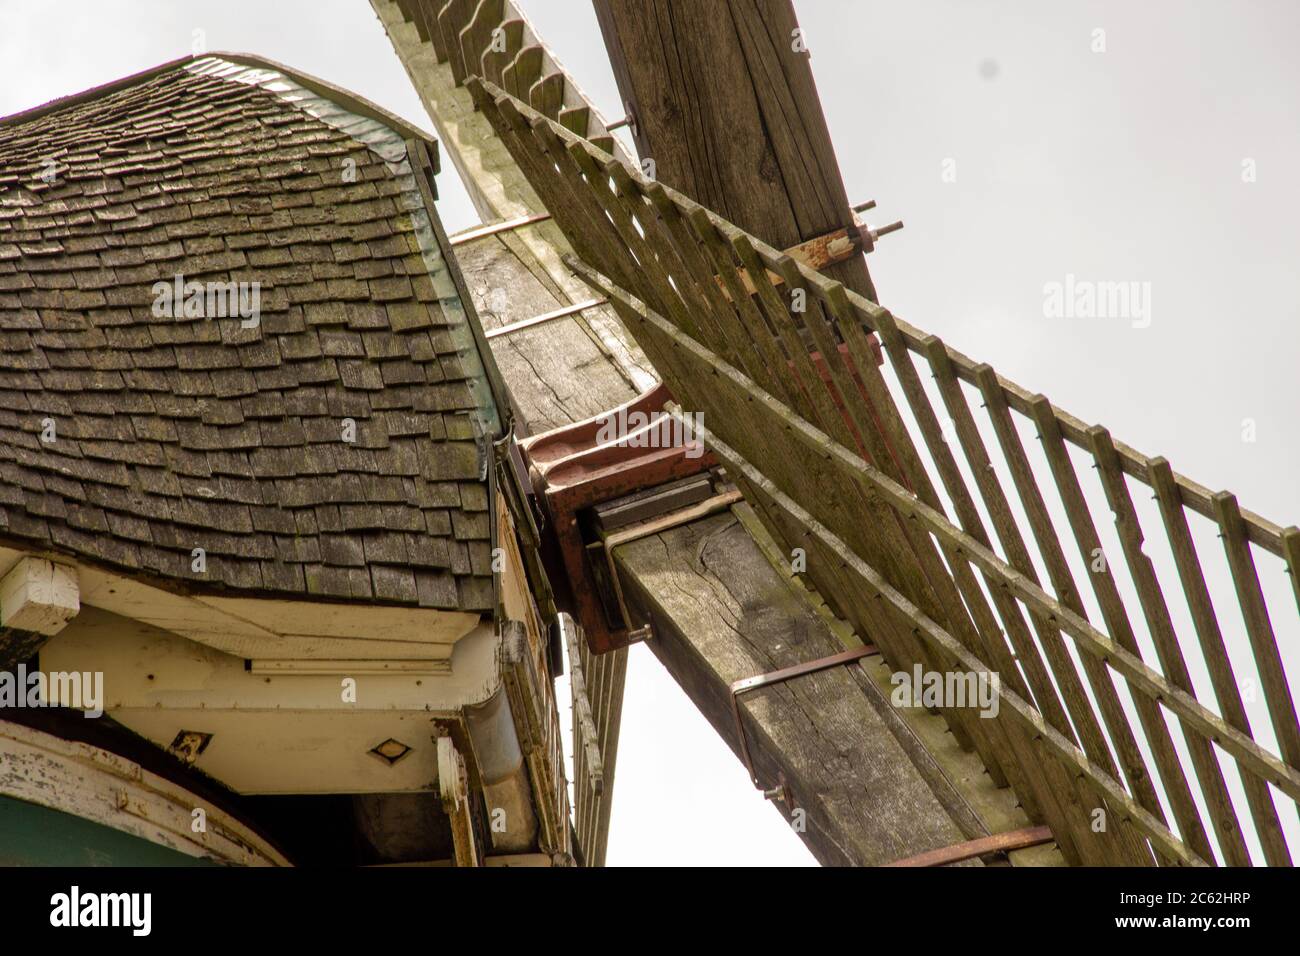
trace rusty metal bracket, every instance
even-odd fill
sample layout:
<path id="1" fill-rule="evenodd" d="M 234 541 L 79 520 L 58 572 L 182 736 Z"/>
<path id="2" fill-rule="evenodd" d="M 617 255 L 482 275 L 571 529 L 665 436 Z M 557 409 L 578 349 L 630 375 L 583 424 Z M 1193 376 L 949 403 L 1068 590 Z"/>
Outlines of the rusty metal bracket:
<path id="1" fill-rule="evenodd" d="M 851 663 L 880 652 L 874 645 L 868 644 L 861 647 L 733 682 L 730 686 L 731 704 L 743 760 L 752 782 L 756 788 L 763 791 L 766 798 L 783 801 L 787 808 L 793 810 L 793 800 L 783 775 L 779 773 L 777 787 L 766 790 L 759 781 L 753 764 L 738 699 L 742 694 L 788 681 L 794 678 Z"/>
<path id="2" fill-rule="evenodd" d="M 673 396 L 661 383 L 624 405 L 583 421 L 525 439 L 520 445 L 528 464 L 537 500 L 548 520 L 543 537 L 543 556 L 558 600 L 565 604 L 583 628 L 591 652 L 598 654 L 626 646 L 634 640 L 628 618 L 615 622 L 600 599 L 601 589 L 588 555 L 584 525 L 593 507 L 654 487 L 710 471 L 718 464 L 695 435 L 669 447 L 654 447 L 660 442 L 641 443 L 638 436 L 647 436 L 652 428 L 632 429 L 631 424 L 664 413 Z M 629 424 L 627 435 L 609 427 L 611 422 Z"/>
<path id="3" fill-rule="evenodd" d="M 929 867 L 944 866 L 995 853 L 1005 853 L 1051 842 L 1055 839 L 1048 826 L 1034 826 L 988 836 L 929 851 L 886 864 L 889 867 Z"/>
<path id="4" fill-rule="evenodd" d="M 721 493 L 703 501 L 634 526 L 614 532 L 605 537 L 602 544 L 609 575 L 624 622 L 631 622 L 615 562 L 614 552 L 619 546 L 693 522 L 726 509 L 744 499 L 741 492 L 733 490 Z"/>

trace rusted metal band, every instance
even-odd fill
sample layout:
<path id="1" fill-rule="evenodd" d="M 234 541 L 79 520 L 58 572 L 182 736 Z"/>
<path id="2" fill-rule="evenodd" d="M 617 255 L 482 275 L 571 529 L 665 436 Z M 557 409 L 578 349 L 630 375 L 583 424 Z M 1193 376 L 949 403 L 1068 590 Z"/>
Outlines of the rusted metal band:
<path id="1" fill-rule="evenodd" d="M 510 334 L 556 320 L 605 304 L 607 300 L 602 298 L 589 300 L 575 304 L 538 316 L 491 330 L 485 333 L 485 338 L 490 340 L 497 337 Z"/>
<path id="2" fill-rule="evenodd" d="M 791 679 L 856 661 L 880 653 L 874 645 L 867 644 L 861 647 L 733 682 L 730 686 L 732 708 L 743 759 L 753 784 L 759 789 L 764 789 L 758 779 L 753 765 L 739 704 L 739 696 L 744 693 L 785 682 Z M 779 787 L 784 790 L 783 780 Z"/>
<path id="3" fill-rule="evenodd" d="M 513 230 L 527 225 L 551 219 L 551 215 L 547 213 L 522 216 L 509 220 L 468 229 L 449 237 L 449 245 L 454 247 L 493 235 Z"/>
<path id="4" fill-rule="evenodd" d="M 1055 839 L 1049 827 L 1037 826 L 1019 829 L 972 840 L 923 853 L 886 864 L 889 867 L 932 867 L 949 865 L 993 853 L 1003 853 L 1051 842 Z"/>

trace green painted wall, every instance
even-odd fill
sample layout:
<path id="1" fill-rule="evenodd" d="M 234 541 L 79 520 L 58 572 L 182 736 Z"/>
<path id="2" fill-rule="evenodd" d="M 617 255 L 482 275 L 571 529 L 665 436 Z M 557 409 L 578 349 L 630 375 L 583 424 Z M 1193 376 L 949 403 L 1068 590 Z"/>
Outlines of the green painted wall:
<path id="1" fill-rule="evenodd" d="M 0 866 L 181 866 L 216 865 L 77 816 L 8 797 L 0 796 Z"/>

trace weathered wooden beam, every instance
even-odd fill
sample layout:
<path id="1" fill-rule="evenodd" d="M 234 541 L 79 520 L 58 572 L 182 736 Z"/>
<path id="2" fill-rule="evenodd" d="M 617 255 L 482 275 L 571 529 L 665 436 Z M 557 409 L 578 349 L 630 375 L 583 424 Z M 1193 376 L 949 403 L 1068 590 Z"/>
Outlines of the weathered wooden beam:
<path id="1" fill-rule="evenodd" d="M 438 783 L 443 809 L 451 821 L 454 849 L 454 865 L 458 867 L 476 867 L 481 865 L 481 852 L 476 837 L 464 760 L 449 736 L 437 738 Z"/>
<path id="2" fill-rule="evenodd" d="M 635 119 L 633 134 L 640 156 L 654 159 L 655 177 L 777 248 L 788 248 L 855 225 L 853 216 L 792 4 L 786 0 L 720 0 L 714 3 L 664 3 L 657 0 L 595 0 L 596 12 L 621 95 Z M 877 297 L 863 256 L 827 265 L 826 274 L 871 300 Z"/>
<path id="3" fill-rule="evenodd" d="M 0 667 L 10 667 L 30 657 L 50 637 L 61 631 L 80 610 L 80 595 L 76 567 L 33 556 L 27 556 L 20 559 L 0 580 Z"/>
<path id="4" fill-rule="evenodd" d="M 740 704 L 758 779 L 771 788 L 783 777 L 802 815 L 780 808 L 788 821 L 807 824 L 800 836 L 821 863 L 873 865 L 986 834 L 972 829 L 984 826 L 956 792 L 942 785 L 942 774 L 927 782 L 876 708 L 891 709 L 886 695 L 854 664 L 807 675 L 744 696 Z M 613 553 L 630 608 L 652 624 L 654 636 L 646 643 L 734 752 L 740 754 L 730 701 L 731 682 L 843 651 L 844 645 L 779 576 L 737 519 L 727 512 L 620 546 Z"/>

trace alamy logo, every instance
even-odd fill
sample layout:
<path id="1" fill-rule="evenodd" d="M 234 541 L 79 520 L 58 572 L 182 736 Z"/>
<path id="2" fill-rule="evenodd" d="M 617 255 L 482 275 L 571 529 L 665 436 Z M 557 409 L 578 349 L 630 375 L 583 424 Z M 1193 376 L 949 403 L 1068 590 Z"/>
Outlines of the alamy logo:
<path id="1" fill-rule="evenodd" d="M 15 672 L 0 671 L 0 708 L 30 708 L 65 707 L 82 710 L 86 718 L 97 718 L 103 715 L 103 673 L 97 672 L 27 671 L 25 664 L 20 664 Z"/>
<path id="2" fill-rule="evenodd" d="M 56 893 L 51 898 L 50 924 L 54 927 L 129 927 L 137 937 L 148 936 L 151 931 L 151 914 L 152 902 L 150 893 L 81 893 L 78 886 L 73 885 L 68 893 Z"/>
<path id="3" fill-rule="evenodd" d="M 996 672 L 946 672 L 924 671 L 920 664 L 915 664 L 911 673 L 900 671 L 891 674 L 890 681 L 894 686 L 890 702 L 897 707 L 955 708 L 978 708 L 982 718 L 996 718 L 1000 709 L 1000 678 Z"/>
<path id="4" fill-rule="evenodd" d="M 615 444 L 621 447 L 648 448 L 685 448 L 685 458 L 695 459 L 704 455 L 704 445 L 699 437 L 703 424 L 703 413 L 682 413 L 674 414 L 660 411 L 649 414 L 635 410 L 629 412 L 622 408 L 605 417 L 595 438 L 600 445 Z"/>
<path id="5" fill-rule="evenodd" d="M 152 286 L 154 296 L 153 315 L 158 318 L 240 318 L 242 328 L 256 328 L 260 323 L 260 282 L 186 282 L 183 274 L 176 274 L 171 282 L 161 280 Z"/>
<path id="6" fill-rule="evenodd" d="M 1151 324 L 1151 283 L 1134 281 L 1097 281 L 1076 279 L 1074 273 L 1068 273 L 1064 282 L 1052 281 L 1044 284 L 1044 314 L 1046 318 L 1129 319 L 1133 328 L 1148 328 Z"/>

